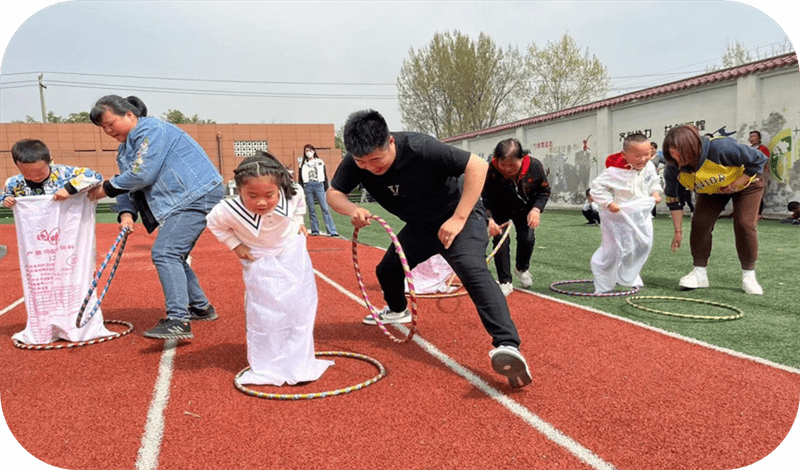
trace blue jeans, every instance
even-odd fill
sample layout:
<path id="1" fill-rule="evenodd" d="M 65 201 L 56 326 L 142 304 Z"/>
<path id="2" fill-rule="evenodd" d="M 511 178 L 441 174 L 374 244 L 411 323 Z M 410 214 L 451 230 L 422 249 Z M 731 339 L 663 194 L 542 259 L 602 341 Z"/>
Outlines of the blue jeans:
<path id="1" fill-rule="evenodd" d="M 194 272 L 187 262 L 188 257 L 206 226 L 206 216 L 224 195 L 222 184 L 185 207 L 168 216 L 160 226 L 157 237 L 152 247 L 151 258 L 159 276 L 164 294 L 167 318 L 185 321 L 189 318 L 189 306 L 202 310 L 209 306 L 209 302 L 202 289 Z"/>
<path id="2" fill-rule="evenodd" d="M 338 235 L 335 225 L 331 216 L 327 202 L 326 202 L 324 186 L 322 182 L 309 182 L 304 184 L 304 189 L 311 227 L 311 232 L 315 234 L 319 233 L 319 225 L 315 208 L 315 197 L 319 204 L 322 211 L 327 233 L 330 235 Z"/>

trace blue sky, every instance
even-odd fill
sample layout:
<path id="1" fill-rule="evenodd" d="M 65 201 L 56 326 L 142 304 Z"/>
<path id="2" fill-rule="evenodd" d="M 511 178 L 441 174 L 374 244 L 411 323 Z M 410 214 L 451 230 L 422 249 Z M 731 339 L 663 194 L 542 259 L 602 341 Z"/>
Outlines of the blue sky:
<path id="1" fill-rule="evenodd" d="M 219 122 L 260 123 L 334 123 L 338 129 L 350 112 L 369 107 L 382 111 L 394 131 L 402 127 L 396 96 L 396 78 L 411 49 L 426 48 L 435 32 L 458 30 L 474 38 L 484 31 L 501 47 L 513 46 L 524 52 L 532 42 L 542 47 L 569 32 L 580 47 L 597 56 L 608 69 L 614 95 L 697 75 L 719 61 L 727 42 L 739 41 L 764 53 L 788 36 L 798 36 L 798 24 L 789 25 L 787 12 L 773 0 L 748 0 L 770 12 L 734 1 L 535 2 L 202 2 L 68 1 L 54 4 L 47 0 L 36 0 L 7 16 L 4 6 L 0 42 L 7 44 L 0 71 L 0 122 L 42 117 L 36 76 L 42 72 L 47 110 L 61 116 L 90 109 L 97 98 L 109 93 L 141 96 L 154 116 L 172 109 Z"/>

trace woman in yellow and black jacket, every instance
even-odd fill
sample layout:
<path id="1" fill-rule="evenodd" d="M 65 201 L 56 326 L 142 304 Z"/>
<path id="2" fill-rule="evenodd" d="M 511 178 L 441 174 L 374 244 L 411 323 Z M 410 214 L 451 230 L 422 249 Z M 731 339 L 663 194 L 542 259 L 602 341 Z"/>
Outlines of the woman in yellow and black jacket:
<path id="1" fill-rule="evenodd" d="M 681 246 L 683 212 L 677 197 L 678 184 L 698 193 L 691 225 L 690 244 L 695 269 L 680 280 L 679 286 L 690 289 L 709 287 L 706 269 L 712 246 L 712 232 L 717 219 L 729 200 L 733 201 L 733 221 L 737 252 L 743 272 L 742 289 L 749 294 L 762 294 L 763 290 L 756 280 L 754 272 L 758 249 L 757 229 L 758 211 L 761 200 L 764 183 L 761 173 L 766 162 L 766 156 L 756 149 L 740 144 L 731 138 L 721 137 L 710 139 L 700 136 L 696 127 L 682 124 L 669 130 L 663 144 L 663 152 L 668 164 L 664 172 L 666 201 L 671 213 L 675 233 L 671 245 L 673 252 Z"/>

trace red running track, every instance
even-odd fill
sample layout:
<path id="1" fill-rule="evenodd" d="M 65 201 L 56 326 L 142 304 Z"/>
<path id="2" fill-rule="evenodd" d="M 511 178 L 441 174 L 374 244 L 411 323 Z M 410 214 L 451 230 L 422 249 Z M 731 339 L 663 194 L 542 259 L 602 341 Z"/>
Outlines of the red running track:
<path id="1" fill-rule="evenodd" d="M 734 355 L 567 303 L 519 291 L 507 297 L 534 380 L 531 386 L 515 391 L 491 369 L 487 353 L 492 346 L 468 297 L 419 300 L 419 333 L 412 343 L 395 344 L 377 328 L 359 322 L 366 313 L 353 272 L 349 240 L 309 237 L 320 297 L 315 336 L 317 350 L 353 351 L 383 362 L 388 376 L 371 386 L 342 396 L 300 401 L 268 401 L 243 394 L 233 387 L 233 378 L 246 364 L 243 288 L 238 260 L 206 232 L 193 252 L 193 266 L 221 319 L 193 324 L 195 340 L 175 343 L 145 339 L 140 334 L 163 316 L 163 296 L 148 252 L 154 238 L 137 225 L 103 306 L 104 318 L 132 322 L 137 330 L 115 341 L 69 350 L 32 351 L 15 348 L 10 337 L 26 325 L 23 304 L 0 316 L 0 395 L 6 422 L 17 441 L 35 457 L 62 468 L 259 469 L 426 469 L 528 469 L 736 469 L 757 462 L 778 446 L 796 419 L 800 394 L 800 371 Z M 371 364 L 337 357 L 336 364 L 317 382 L 301 387 L 263 387 L 257 389 L 274 393 L 309 393 L 352 386 L 376 374 Z M 13 225 L 0 226 L 0 236 L 11 252 L 0 263 L 0 305 L 7 307 L 22 296 Z M 115 225 L 98 225 L 98 249 L 102 255 L 118 233 Z M 365 272 L 380 259 L 383 250 L 361 246 L 358 257 Z M 381 296 L 373 273 L 363 272 L 371 299 L 380 305 Z"/>

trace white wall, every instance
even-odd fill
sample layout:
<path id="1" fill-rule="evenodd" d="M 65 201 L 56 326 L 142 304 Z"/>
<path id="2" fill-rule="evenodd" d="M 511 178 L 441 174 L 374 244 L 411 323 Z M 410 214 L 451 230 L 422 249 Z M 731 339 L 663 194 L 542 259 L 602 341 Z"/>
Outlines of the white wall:
<path id="1" fill-rule="evenodd" d="M 591 180 L 602 170 L 606 156 L 620 151 L 624 136 L 633 132 L 642 132 L 661 147 L 667 130 L 676 125 L 690 123 L 695 125 L 704 133 L 729 136 L 747 145 L 750 130 L 762 131 L 763 142 L 773 153 L 764 210 L 765 215 L 787 216 L 786 203 L 791 200 L 800 200 L 800 89 L 800 71 L 795 67 L 785 67 L 781 69 L 745 75 L 733 80 L 711 84 L 599 109 L 568 117 L 554 119 L 489 135 L 448 142 L 487 159 L 499 141 L 513 137 L 519 139 L 525 148 L 549 170 L 549 179 L 553 192 L 548 207 L 576 209 L 583 204 L 585 191 Z M 659 212 L 668 212 L 663 202 L 658 207 Z"/>

